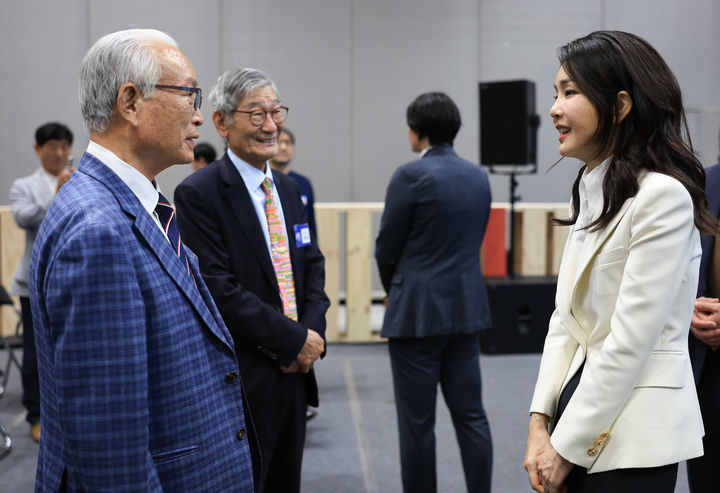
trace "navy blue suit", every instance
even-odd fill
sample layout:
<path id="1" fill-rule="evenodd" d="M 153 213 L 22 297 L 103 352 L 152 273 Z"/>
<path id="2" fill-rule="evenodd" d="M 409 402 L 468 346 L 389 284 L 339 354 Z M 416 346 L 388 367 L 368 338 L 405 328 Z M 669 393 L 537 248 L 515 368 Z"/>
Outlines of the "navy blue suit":
<path id="1" fill-rule="evenodd" d="M 688 476 L 691 493 L 716 492 L 719 486 L 719 480 L 717 469 L 720 464 L 720 351 L 712 351 L 710 347 L 690 333 L 689 338 L 689 349 L 705 430 L 703 441 L 704 456 L 688 461 Z M 708 292 L 708 277 L 711 273 L 711 261 L 715 244 L 716 235 L 706 235 L 701 238 L 702 252 L 698 290 L 698 297 L 702 296 L 714 298 L 720 297 L 720 292 Z M 720 217 L 720 163 L 706 169 L 706 193 L 709 205 L 709 211 L 716 217 Z M 716 287 L 720 283 L 716 280 Z"/>
<path id="2" fill-rule="evenodd" d="M 193 279 L 166 237 L 125 183 L 99 160 L 85 152 L 75 173 L 60 191 L 41 225 L 34 247 L 30 272 L 30 292 L 40 373 L 42 428 L 36 480 L 36 492 L 81 491 L 153 492 L 168 491 L 254 491 L 249 439 L 253 426 L 244 410 L 246 404 L 232 339 L 200 275 L 195 254 L 186 249 Z"/>
<path id="3" fill-rule="evenodd" d="M 492 461 L 492 449 L 490 431 L 482 403 L 478 333 L 490 327 L 489 305 L 479 259 L 480 248 L 490 212 L 491 194 L 487 174 L 482 168 L 458 157 L 450 145 L 433 146 L 421 159 L 399 167 L 389 184 L 375 254 L 383 286 L 389 296 L 381 335 L 388 337 L 398 417 L 403 485 L 406 492 L 436 491 L 434 422 L 437 387 L 439 382 L 454 421 L 462 456 L 468 490 L 472 492 L 489 492 Z"/>
<path id="4" fill-rule="evenodd" d="M 309 246 L 297 246 L 293 226 L 307 222 L 297 183 L 280 172 L 273 171 L 273 181 L 280 198 L 286 226 L 294 278 L 298 318 L 297 322 L 285 316 L 273 264 L 253 205 L 245 183 L 226 153 L 221 159 L 190 175 L 176 188 L 175 199 L 182 239 L 198 254 L 202 274 L 233 337 L 240 362 L 240 370 L 246 387 L 263 458 L 262 482 L 266 491 L 298 491 L 305 432 L 305 412 L 307 404 L 317 406 L 318 392 L 314 372 L 283 374 L 279 365 L 290 366 L 305 343 L 308 328 L 316 331 L 324 338 L 329 301 L 324 292 L 324 259 L 313 239 Z"/>

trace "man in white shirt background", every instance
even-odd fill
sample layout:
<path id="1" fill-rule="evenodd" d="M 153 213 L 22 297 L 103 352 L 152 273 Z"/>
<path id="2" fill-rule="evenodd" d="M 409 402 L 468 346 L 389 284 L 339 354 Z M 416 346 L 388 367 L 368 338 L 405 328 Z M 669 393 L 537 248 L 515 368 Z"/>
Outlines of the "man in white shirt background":
<path id="1" fill-rule="evenodd" d="M 39 442 L 41 430 L 40 417 L 40 394 L 32 317 L 29 298 L 28 286 L 30 259 L 37 232 L 58 190 L 69 179 L 72 172 L 70 157 L 73 139 L 73 134 L 67 126 L 55 122 L 45 124 L 36 129 L 34 149 L 41 162 L 41 167 L 32 174 L 14 181 L 10 190 L 10 202 L 12 214 L 18 226 L 25 230 L 26 236 L 25 250 L 16 271 L 10 293 L 19 296 L 21 304 L 23 327 L 23 368 L 22 373 L 23 395 L 22 401 L 27 411 L 27 420 L 30 424 L 31 434 L 35 441 Z"/>

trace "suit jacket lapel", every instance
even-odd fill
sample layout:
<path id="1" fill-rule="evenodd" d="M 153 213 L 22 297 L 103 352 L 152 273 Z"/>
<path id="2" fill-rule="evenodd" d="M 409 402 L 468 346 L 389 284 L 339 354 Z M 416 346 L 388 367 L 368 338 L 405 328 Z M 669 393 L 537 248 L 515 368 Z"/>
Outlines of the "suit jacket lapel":
<path id="1" fill-rule="evenodd" d="M 211 331 L 227 345 L 232 348 L 231 338 L 226 337 L 225 333 L 220 327 L 208 308 L 206 300 L 200 295 L 199 286 L 195 286 L 198 279 L 202 280 L 201 275 L 190 260 L 190 254 L 187 259 L 191 265 L 191 272 L 193 272 L 194 279 L 190 276 L 169 242 L 152 219 L 147 213 L 140 213 L 136 216 L 134 227 L 139 236 L 143 237 L 155 254 L 163 268 L 175 282 L 207 324 Z M 191 254 L 194 260 L 195 255 Z"/>
<path id="2" fill-rule="evenodd" d="M 582 250 L 577 270 L 575 274 L 575 280 L 573 290 L 601 247 L 613 232 L 621 219 L 627 211 L 634 199 L 634 197 L 627 199 L 621 208 L 604 229 L 593 233 L 588 233 L 585 240 L 585 244 Z"/>
<path id="3" fill-rule="evenodd" d="M 578 284 L 605 241 L 609 238 L 628 209 L 634 198 L 627 199 L 620 210 L 613 218 L 606 228 L 600 231 L 587 234 L 581 253 L 577 249 L 575 229 L 569 234 L 563 255 L 563 262 L 558 277 L 557 294 L 563 297 L 565 304 L 559 304 L 559 314 L 565 325 L 578 342 L 585 348 L 589 335 L 580 325 L 572 312 L 573 301 Z"/>
<path id="4" fill-rule="evenodd" d="M 576 235 L 574 227 L 567 239 L 564 250 L 556 288 L 558 298 L 562 297 L 566 297 L 567 304 L 556 303 L 560 317 L 566 327 L 569 331 L 581 345 L 586 346 L 588 336 L 583 330 L 572 313 L 571 304 L 576 282 L 576 276 L 578 265 L 578 261 L 577 257 L 578 253 Z"/>
<path id="5" fill-rule="evenodd" d="M 173 248 L 158 226 L 142 206 L 137 198 L 121 179 L 99 161 L 92 156 L 88 162 L 91 169 L 85 169 L 91 174 L 104 183 L 115 196 L 122 209 L 130 216 L 134 218 L 133 230 L 149 245 L 162 267 L 171 277 L 188 299 L 213 333 L 230 348 L 234 347 L 232 340 L 219 325 L 209 310 L 206 302 L 202 297 L 192 278 L 188 274 L 184 265 L 180 262 Z M 195 279 L 201 279 L 199 271 L 195 268 L 193 272 Z M 196 263 L 196 256 L 190 252 Z"/>
<path id="6" fill-rule="evenodd" d="M 279 292 L 276 277 L 263 232 L 259 223 L 255 208 L 242 178 L 226 154 L 223 165 L 220 170 L 221 178 L 226 185 L 225 195 L 235 217 L 241 229 L 269 280 Z"/>

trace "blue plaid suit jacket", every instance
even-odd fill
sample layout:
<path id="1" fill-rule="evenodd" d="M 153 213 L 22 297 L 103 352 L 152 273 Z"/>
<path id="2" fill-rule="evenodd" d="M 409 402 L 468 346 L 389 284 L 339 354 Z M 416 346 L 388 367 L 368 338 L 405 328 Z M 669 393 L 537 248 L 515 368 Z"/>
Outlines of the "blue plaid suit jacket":
<path id="1" fill-rule="evenodd" d="M 103 163 L 86 152 L 71 180 L 63 186 L 39 230 L 31 263 L 31 297 L 40 373 L 43 433 L 38 460 L 36 492 L 59 491 L 63 480 L 68 491 L 179 491 L 253 492 L 253 472 L 247 432 L 253 430 L 250 418 L 244 414 L 245 399 L 232 340 L 198 271 L 197 257 L 187 249 L 194 280 L 190 277 L 169 242 L 129 188 Z"/>

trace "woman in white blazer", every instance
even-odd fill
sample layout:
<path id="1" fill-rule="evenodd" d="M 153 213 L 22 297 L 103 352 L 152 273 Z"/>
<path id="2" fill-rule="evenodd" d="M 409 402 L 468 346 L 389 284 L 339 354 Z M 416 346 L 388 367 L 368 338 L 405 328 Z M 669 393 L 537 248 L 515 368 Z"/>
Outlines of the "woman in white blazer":
<path id="1" fill-rule="evenodd" d="M 688 353 L 688 332 L 695 299 L 701 250 L 699 232 L 711 232 L 715 226 L 704 193 L 705 171 L 691 150 L 679 85 L 661 56 L 645 40 L 625 32 L 605 31 L 590 34 L 559 48 L 560 67 L 555 82 L 556 100 L 549 112 L 559 133 L 559 153 L 564 157 L 576 157 L 584 162 L 572 189 L 572 217 L 559 223 L 571 226 L 558 276 L 556 308 L 551 318 L 532 403 L 525 464 L 533 489 L 546 493 L 558 491 L 581 492 L 674 492 L 678 461 L 702 455 L 703 428 Z"/>

